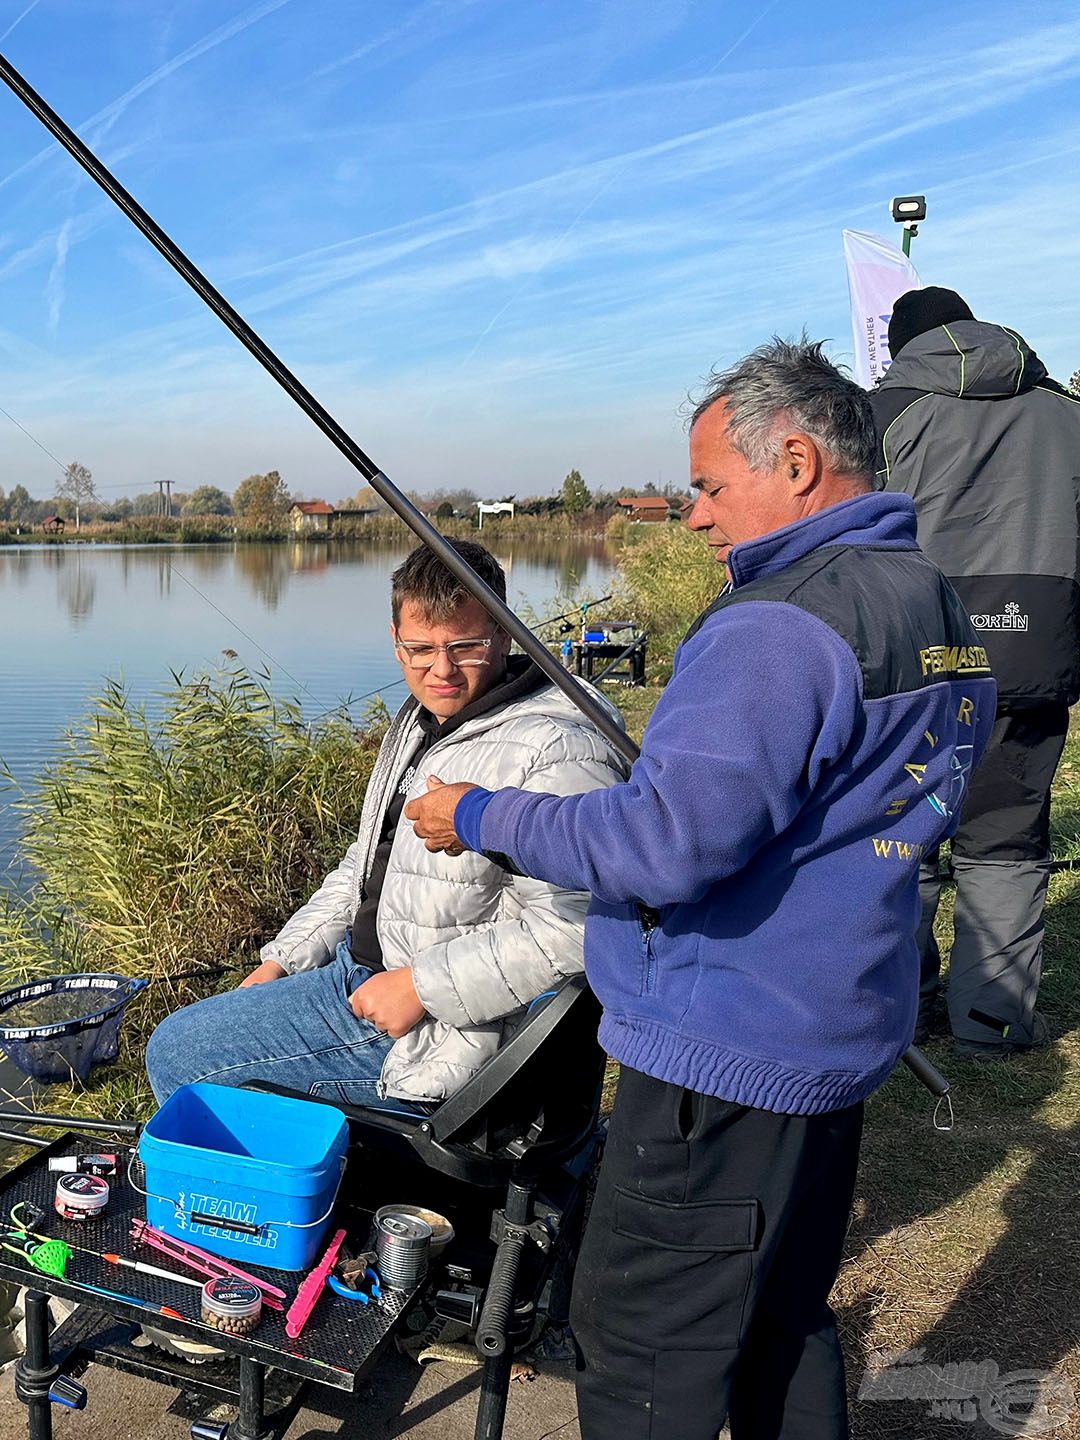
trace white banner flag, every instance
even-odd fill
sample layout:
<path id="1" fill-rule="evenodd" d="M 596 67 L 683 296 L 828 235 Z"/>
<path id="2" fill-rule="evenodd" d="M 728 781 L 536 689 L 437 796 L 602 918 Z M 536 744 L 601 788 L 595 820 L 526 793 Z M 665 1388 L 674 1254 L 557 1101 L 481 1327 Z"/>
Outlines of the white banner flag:
<path id="1" fill-rule="evenodd" d="M 909 258 L 900 250 L 876 234 L 845 229 L 843 233 L 843 246 L 849 287 L 855 360 L 854 371 L 857 382 L 869 390 L 885 372 L 891 362 L 887 334 L 894 303 L 899 296 L 910 290 L 922 288 L 921 281 Z"/>

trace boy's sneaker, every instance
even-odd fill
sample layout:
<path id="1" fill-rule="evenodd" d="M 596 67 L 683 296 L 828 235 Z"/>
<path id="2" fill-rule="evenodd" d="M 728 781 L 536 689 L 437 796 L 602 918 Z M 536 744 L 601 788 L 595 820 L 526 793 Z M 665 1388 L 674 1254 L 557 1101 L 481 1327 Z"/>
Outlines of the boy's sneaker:
<path id="1" fill-rule="evenodd" d="M 1051 1041 L 1049 1026 L 1044 1016 L 1037 1012 L 1032 1015 L 1032 1039 L 1028 1041 L 1011 1041 L 1006 1037 L 1000 1042 L 987 1043 L 956 1039 L 953 1043 L 953 1055 L 960 1060 L 975 1062 L 992 1061 L 1026 1053 L 1048 1047 Z"/>

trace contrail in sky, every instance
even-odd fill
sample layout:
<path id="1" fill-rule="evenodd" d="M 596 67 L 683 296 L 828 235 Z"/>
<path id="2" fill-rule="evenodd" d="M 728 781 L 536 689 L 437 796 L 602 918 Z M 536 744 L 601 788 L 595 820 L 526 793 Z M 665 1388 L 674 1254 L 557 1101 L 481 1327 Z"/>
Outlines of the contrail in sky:
<path id="1" fill-rule="evenodd" d="M 284 7 L 291 0 L 264 0 L 233 20 L 219 27 L 159 67 L 83 123 L 81 129 L 104 123 L 109 127 L 131 103 L 182 67 L 238 35 L 268 15 Z M 19 176 L 34 168 L 51 155 L 57 153 L 55 145 L 48 145 L 0 181 L 0 189 Z M 32 9 L 39 0 L 33 0 Z"/>
<path id="2" fill-rule="evenodd" d="M 556 241 L 546 261 L 524 279 L 521 284 L 494 314 L 481 331 L 459 367 L 458 375 L 469 366 L 486 338 L 521 296 L 535 281 L 538 275 L 553 263 L 580 222 L 603 195 L 620 177 L 631 162 L 632 154 L 622 165 L 612 170 L 573 217 Z M 693 99 L 701 85 L 736 51 L 752 32 L 778 4 L 780 0 L 771 0 L 701 77 L 689 93 L 688 100 Z M 429 404 L 427 415 L 431 413 L 432 400 Z"/>
<path id="3" fill-rule="evenodd" d="M 23 20 L 33 11 L 40 2 L 40 0 L 32 0 L 27 6 L 0 36 L 0 43 L 6 40 Z"/>

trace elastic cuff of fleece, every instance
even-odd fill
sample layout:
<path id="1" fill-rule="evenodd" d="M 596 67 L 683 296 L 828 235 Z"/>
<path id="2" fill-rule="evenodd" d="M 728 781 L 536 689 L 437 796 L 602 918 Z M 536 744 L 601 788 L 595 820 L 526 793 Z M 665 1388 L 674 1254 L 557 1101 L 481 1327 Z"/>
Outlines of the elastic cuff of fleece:
<path id="1" fill-rule="evenodd" d="M 481 852 L 480 835 L 480 827 L 483 814 L 488 804 L 494 797 L 495 792 L 476 786 L 462 795 L 455 808 L 453 819 L 454 830 L 459 840 L 471 851 Z"/>

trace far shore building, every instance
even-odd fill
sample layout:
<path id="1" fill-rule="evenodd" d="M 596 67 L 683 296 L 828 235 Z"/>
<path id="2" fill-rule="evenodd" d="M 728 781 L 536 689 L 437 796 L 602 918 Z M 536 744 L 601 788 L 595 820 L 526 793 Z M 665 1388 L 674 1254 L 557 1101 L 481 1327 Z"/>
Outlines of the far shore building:
<path id="1" fill-rule="evenodd" d="M 657 495 L 646 495 L 634 497 L 622 497 L 617 500 L 618 511 L 631 520 L 646 523 L 667 522 L 673 512 L 672 504 L 666 497 Z"/>
<path id="2" fill-rule="evenodd" d="M 330 522 L 334 512 L 334 508 L 322 500 L 294 502 L 289 511 L 289 518 L 294 532 L 301 533 L 314 530 L 325 531 L 330 528 Z"/>
<path id="3" fill-rule="evenodd" d="M 378 512 L 373 508 L 337 508 L 322 500 L 294 502 L 289 509 L 288 518 L 294 533 L 301 534 L 315 531 L 328 532 L 337 524 L 362 522 Z"/>

